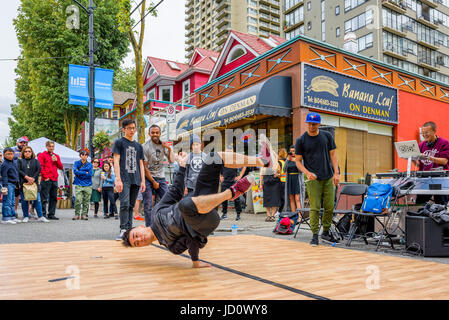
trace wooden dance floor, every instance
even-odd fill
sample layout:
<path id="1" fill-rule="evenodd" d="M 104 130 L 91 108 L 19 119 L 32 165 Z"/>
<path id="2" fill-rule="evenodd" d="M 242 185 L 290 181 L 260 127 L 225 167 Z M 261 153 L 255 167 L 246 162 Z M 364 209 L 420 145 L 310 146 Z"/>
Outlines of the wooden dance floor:
<path id="1" fill-rule="evenodd" d="M 175 256 L 157 245 L 143 248 L 126 248 L 116 241 L 94 241 L 12 244 L 0 245 L 0 299 L 194 299 L 218 299 L 222 300 L 269 299 L 307 300 L 326 299 L 449 299 L 449 265 L 401 257 L 394 257 L 328 246 L 311 247 L 308 243 L 249 235 L 211 237 L 207 246 L 200 251 L 200 258 L 213 264 L 212 268 L 192 269 L 190 259 L 186 256 Z"/>

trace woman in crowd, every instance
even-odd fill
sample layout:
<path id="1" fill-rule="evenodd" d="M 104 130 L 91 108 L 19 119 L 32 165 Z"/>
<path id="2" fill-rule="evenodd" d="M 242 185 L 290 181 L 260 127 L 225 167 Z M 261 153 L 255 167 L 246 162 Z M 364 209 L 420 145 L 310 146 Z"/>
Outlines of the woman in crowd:
<path id="1" fill-rule="evenodd" d="M 296 211 L 299 208 L 301 208 L 300 199 L 299 171 L 296 165 L 295 158 L 295 147 L 291 146 L 285 165 L 286 169 L 285 170 L 287 174 L 287 193 L 289 198 L 290 204 L 290 208 L 292 212 Z"/>
<path id="2" fill-rule="evenodd" d="M 265 221 L 270 222 L 275 220 L 275 215 L 281 203 L 281 199 L 280 190 L 281 186 L 280 175 L 280 168 L 278 164 L 274 169 L 270 167 L 265 167 L 261 168 L 262 185 L 263 195 L 263 207 L 265 207 L 267 212 L 267 217 Z"/>
<path id="3" fill-rule="evenodd" d="M 103 202 L 103 206 L 104 218 L 106 219 L 110 217 L 114 217 L 114 214 L 117 214 L 117 210 L 114 198 L 114 193 L 115 173 L 111 170 L 111 166 L 106 160 L 103 164 L 103 170 L 101 174 L 101 178 L 103 182 L 102 189 Z M 109 209 L 108 206 L 108 201 L 109 203 Z"/>
<path id="4" fill-rule="evenodd" d="M 100 167 L 100 163 L 99 159 L 94 159 L 92 163 L 93 163 L 93 167 L 92 188 L 92 192 L 90 201 L 94 203 L 94 218 L 98 218 L 99 204 L 101 200 L 101 196 L 103 181 L 103 179 L 101 179 L 101 173 L 102 171 Z"/>
<path id="5" fill-rule="evenodd" d="M 19 182 L 21 203 L 23 214 L 23 222 L 25 223 L 29 221 L 29 201 L 26 201 L 24 195 L 24 185 L 31 185 L 35 184 L 37 191 L 37 196 L 36 200 L 32 201 L 37 213 L 38 217 L 38 221 L 45 222 L 50 222 L 43 216 L 42 209 L 41 199 L 40 197 L 38 180 L 41 170 L 40 162 L 37 160 L 35 155 L 31 147 L 26 146 L 22 149 L 20 158 L 17 163 L 19 174 Z"/>

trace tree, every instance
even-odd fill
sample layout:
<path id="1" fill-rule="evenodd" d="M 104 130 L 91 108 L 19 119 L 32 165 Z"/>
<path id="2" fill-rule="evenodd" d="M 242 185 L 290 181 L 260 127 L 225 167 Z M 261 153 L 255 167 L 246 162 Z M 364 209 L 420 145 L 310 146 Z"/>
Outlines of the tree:
<path id="1" fill-rule="evenodd" d="M 135 68 L 130 68 L 125 67 L 123 68 L 119 68 L 114 76 L 114 83 L 113 85 L 115 90 L 134 93 L 136 90 L 136 77 Z"/>
<path id="2" fill-rule="evenodd" d="M 112 145 L 108 134 L 104 131 L 103 130 L 94 135 L 93 144 L 95 149 L 101 154 L 102 154 L 104 150 Z"/>
<path id="3" fill-rule="evenodd" d="M 138 32 L 133 30 L 134 22 L 131 16 L 131 0 L 119 0 L 120 5 L 120 9 L 117 17 L 120 25 L 119 30 L 127 34 L 133 49 L 135 58 L 136 98 L 137 128 L 138 142 L 142 144 L 145 142 L 145 123 L 143 115 L 144 111 L 143 98 L 143 71 L 142 48 L 144 36 L 145 24 L 145 17 L 149 12 L 153 16 L 157 16 L 156 8 L 152 2 L 151 2 L 146 10 L 147 0 L 142 0 L 139 8 L 140 18 L 140 32 Z"/>
<path id="4" fill-rule="evenodd" d="M 75 150 L 80 124 L 87 119 L 88 111 L 87 107 L 68 105 L 68 72 L 69 64 L 75 64 L 82 65 L 87 63 L 88 47 L 88 17 L 81 9 L 79 13 L 80 29 L 70 29 L 66 27 L 66 22 L 69 17 L 66 11 L 67 7 L 75 3 L 71 0 L 21 0 L 17 18 L 13 21 L 21 50 L 21 54 L 16 70 L 16 93 L 17 105 L 12 110 L 12 116 L 9 120 L 11 136 L 15 138 L 25 135 L 32 139 L 44 136 L 48 138 L 65 144 Z M 95 12 L 94 27 L 96 42 L 95 61 L 100 67 L 118 70 L 120 63 L 128 51 L 129 41 L 126 35 L 119 31 L 116 17 L 118 13 L 119 6 L 115 0 L 95 0 Z M 79 0 L 84 6 L 88 7 L 88 0 Z"/>

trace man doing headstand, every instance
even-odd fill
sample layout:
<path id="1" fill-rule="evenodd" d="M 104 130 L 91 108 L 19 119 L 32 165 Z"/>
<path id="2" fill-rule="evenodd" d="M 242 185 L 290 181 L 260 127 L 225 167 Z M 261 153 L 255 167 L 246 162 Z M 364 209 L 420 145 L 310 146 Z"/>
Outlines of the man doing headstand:
<path id="1" fill-rule="evenodd" d="M 140 226 L 126 231 L 123 237 L 123 244 L 127 246 L 138 247 L 150 245 L 156 240 L 175 254 L 180 254 L 188 249 L 194 268 L 210 267 L 210 264 L 198 260 L 199 249 L 204 247 L 207 242 L 207 236 L 213 232 L 219 224 L 220 218 L 216 208 L 225 200 L 233 200 L 247 191 L 255 181 L 254 176 L 249 175 L 241 179 L 228 189 L 220 193 L 218 191 L 220 177 L 223 167 L 238 168 L 252 164 L 259 167 L 270 166 L 277 161 L 273 152 L 264 152 L 265 157 L 258 158 L 230 152 L 216 152 L 208 155 L 198 177 L 193 195 L 184 198 L 184 189 L 185 167 L 187 158 L 185 154 L 178 159 L 180 167 L 173 183 L 161 200 L 153 209 L 151 223 L 149 227 Z"/>

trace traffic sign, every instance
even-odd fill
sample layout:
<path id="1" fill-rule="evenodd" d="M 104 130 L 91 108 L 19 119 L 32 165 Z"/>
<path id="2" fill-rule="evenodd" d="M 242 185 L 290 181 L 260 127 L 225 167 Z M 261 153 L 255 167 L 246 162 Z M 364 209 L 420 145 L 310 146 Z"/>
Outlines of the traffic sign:
<path id="1" fill-rule="evenodd" d="M 169 105 L 166 109 L 167 109 L 166 120 L 167 118 L 167 123 L 175 123 L 176 121 L 176 113 L 175 109 L 173 105 Z"/>

